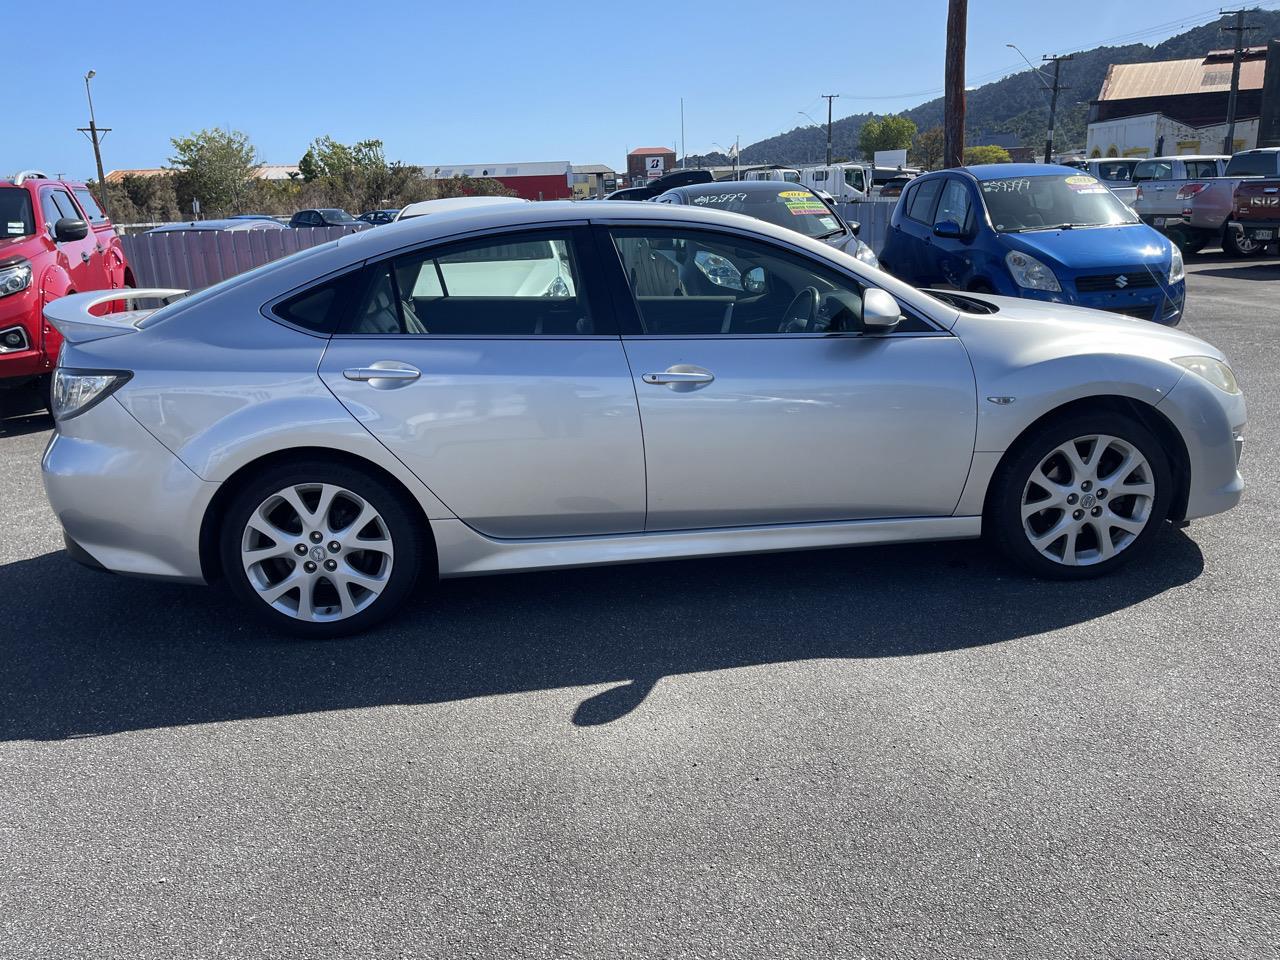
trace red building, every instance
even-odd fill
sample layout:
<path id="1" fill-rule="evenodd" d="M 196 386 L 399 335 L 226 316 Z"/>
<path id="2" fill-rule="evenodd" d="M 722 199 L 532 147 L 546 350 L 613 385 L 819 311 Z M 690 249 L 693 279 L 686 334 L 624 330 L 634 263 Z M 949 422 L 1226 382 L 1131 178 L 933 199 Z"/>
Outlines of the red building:
<path id="1" fill-rule="evenodd" d="M 629 183 L 634 186 L 641 185 L 674 169 L 676 165 L 676 155 L 674 149 L 663 147 L 638 147 L 627 154 L 627 175 Z"/>
<path id="2" fill-rule="evenodd" d="M 445 179 L 462 176 L 474 178 L 488 178 L 498 180 L 522 198 L 532 200 L 568 199 L 572 197 L 572 175 L 569 161 L 472 164 L 425 167 L 426 174 L 434 179 Z"/>

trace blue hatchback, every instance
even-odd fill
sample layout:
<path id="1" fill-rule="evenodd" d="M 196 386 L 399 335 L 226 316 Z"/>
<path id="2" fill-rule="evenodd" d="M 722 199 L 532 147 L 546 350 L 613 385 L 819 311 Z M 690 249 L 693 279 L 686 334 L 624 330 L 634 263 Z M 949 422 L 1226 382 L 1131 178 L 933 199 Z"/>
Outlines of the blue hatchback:
<path id="1" fill-rule="evenodd" d="M 1172 325 L 1181 319 L 1185 296 L 1184 266 L 1180 252 L 1169 239 L 1145 224 L 1098 180 L 1069 167 L 1032 164 L 997 164 L 938 171 L 916 178 L 902 195 L 894 211 L 880 259 L 882 268 L 919 287 L 944 287 L 1072 304 Z"/>

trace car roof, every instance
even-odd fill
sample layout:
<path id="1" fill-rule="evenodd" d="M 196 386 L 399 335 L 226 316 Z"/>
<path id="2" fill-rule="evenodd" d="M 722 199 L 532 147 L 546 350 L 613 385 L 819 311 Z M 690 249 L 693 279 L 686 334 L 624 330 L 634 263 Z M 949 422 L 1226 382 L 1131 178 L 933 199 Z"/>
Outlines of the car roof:
<path id="1" fill-rule="evenodd" d="M 756 180 L 726 181 L 717 181 L 685 185 L 672 188 L 664 193 L 675 193 L 684 196 L 714 196 L 731 193 L 746 193 L 775 194 L 782 190 L 803 190 L 812 192 L 807 186 L 784 180 Z"/>

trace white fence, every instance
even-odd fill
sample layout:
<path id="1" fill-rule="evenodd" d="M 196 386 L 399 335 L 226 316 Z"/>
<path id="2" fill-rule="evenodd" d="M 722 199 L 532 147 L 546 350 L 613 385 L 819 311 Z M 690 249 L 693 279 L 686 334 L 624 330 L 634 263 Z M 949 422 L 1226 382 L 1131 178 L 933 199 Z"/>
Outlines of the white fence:
<path id="1" fill-rule="evenodd" d="M 345 226 L 272 230 L 166 232 L 122 237 L 121 241 L 138 286 L 196 290 L 235 275 L 290 254 L 337 238 L 353 231 Z"/>
<path id="2" fill-rule="evenodd" d="M 267 230 L 189 232 L 178 231 L 122 237 L 122 244 L 138 285 L 144 287 L 199 289 L 287 255 L 334 239 L 352 231 L 344 227 Z M 875 200 L 837 205 L 842 217 L 861 223 L 860 238 L 879 255 L 896 200 Z"/>

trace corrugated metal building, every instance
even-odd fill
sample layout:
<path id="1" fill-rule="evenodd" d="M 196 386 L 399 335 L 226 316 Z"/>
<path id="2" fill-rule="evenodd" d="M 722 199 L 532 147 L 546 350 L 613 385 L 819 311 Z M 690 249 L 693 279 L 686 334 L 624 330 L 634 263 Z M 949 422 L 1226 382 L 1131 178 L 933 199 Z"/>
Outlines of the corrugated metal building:
<path id="1" fill-rule="evenodd" d="M 569 199 L 572 195 L 571 181 L 572 175 L 570 161 L 553 161 L 549 162 L 501 162 L 497 163 L 426 166 L 422 167 L 426 175 L 434 179 L 447 179 L 458 176 L 496 179 L 515 192 L 519 197 L 530 200 Z"/>

